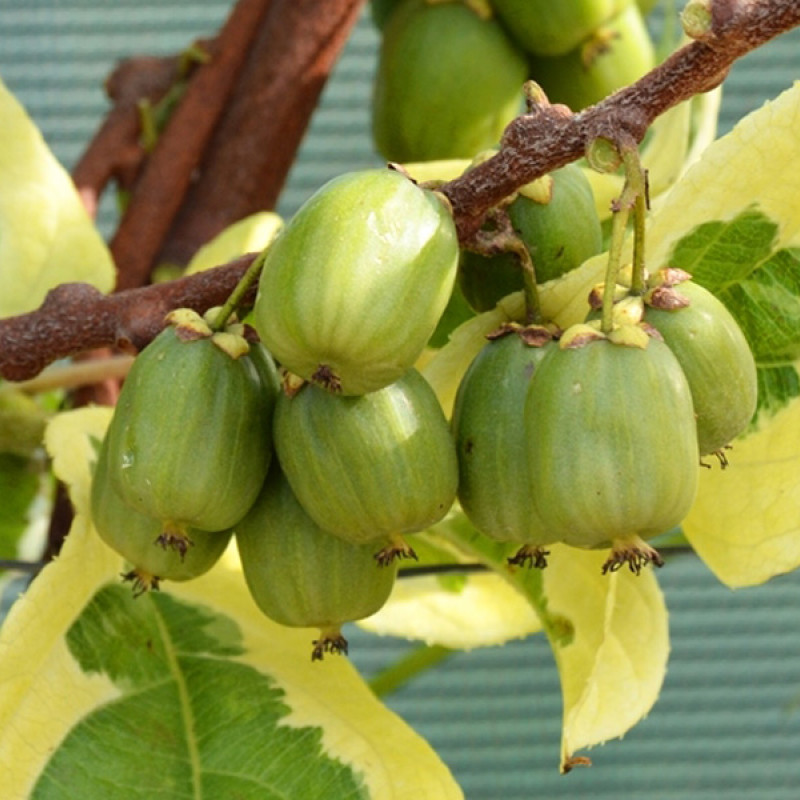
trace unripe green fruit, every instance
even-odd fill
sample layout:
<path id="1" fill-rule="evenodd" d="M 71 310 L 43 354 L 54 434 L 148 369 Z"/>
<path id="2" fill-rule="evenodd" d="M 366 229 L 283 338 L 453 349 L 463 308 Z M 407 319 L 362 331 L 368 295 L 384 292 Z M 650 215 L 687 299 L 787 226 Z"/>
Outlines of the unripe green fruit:
<path id="1" fill-rule="evenodd" d="M 552 183 L 549 203 L 542 203 L 520 193 L 508 207 L 508 215 L 512 225 L 530 254 L 538 284 L 554 279 L 579 266 L 602 249 L 602 232 L 591 187 L 582 169 L 573 163 L 551 173 Z M 459 267 L 459 283 L 466 299 L 477 311 L 490 310 L 503 296 L 523 288 L 523 277 L 518 257 L 510 253 L 488 257 L 465 251 L 461 256 Z"/>
<path id="2" fill-rule="evenodd" d="M 401 377 L 420 355 L 447 305 L 456 276 L 458 247 L 454 221 L 436 194 L 421 188 L 392 170 L 371 170 L 346 174 L 325 184 L 291 219 L 268 250 L 255 307 L 255 325 L 267 349 L 292 373 L 343 394 L 362 394 L 380 389 Z"/>
<path id="3" fill-rule="evenodd" d="M 462 379 L 455 401 L 452 423 L 459 462 L 459 482 L 458 497 L 465 514 L 477 529 L 494 540 L 544 545 L 554 540 L 536 512 L 531 499 L 527 449 L 524 432 L 525 402 L 529 385 L 537 366 L 551 349 L 559 346 L 540 328 L 545 337 L 535 347 L 525 343 L 521 330 L 516 330 L 486 344 L 473 361 Z"/>
<path id="4" fill-rule="evenodd" d="M 634 2 L 616 17 L 605 24 L 575 49 L 562 56 L 531 58 L 530 65 L 531 77 L 542 87 L 552 103 L 562 103 L 576 111 L 599 102 L 609 94 L 633 83 L 654 67 L 655 59 L 653 44 L 638 6 Z"/>
<path id="5" fill-rule="evenodd" d="M 492 0 L 493 7 L 515 40 L 529 53 L 542 56 L 555 56 L 562 55 L 575 48 L 596 29 L 622 11 L 633 0 Z"/>
<path id="6" fill-rule="evenodd" d="M 373 23 L 378 30 L 382 31 L 388 20 L 395 10 L 404 0 L 370 0 L 370 15 Z"/>
<path id="7" fill-rule="evenodd" d="M 258 493 L 271 459 L 271 418 L 275 394 L 265 388 L 251 359 L 243 355 L 235 359 L 215 343 L 215 336 L 199 335 L 195 326 L 180 324 L 166 328 L 137 358 L 123 386 L 107 435 L 112 485 L 126 503 L 139 512 L 177 528 L 192 527 L 214 531 L 228 528 L 246 513 Z"/>
<path id="8" fill-rule="evenodd" d="M 501 299 L 512 293 L 523 289 L 523 273 L 519 258 L 510 251 L 488 256 L 464 249 L 461 254 L 458 273 L 458 284 L 463 295 L 471 308 L 478 312 L 490 311 Z"/>
<path id="9" fill-rule="evenodd" d="M 198 577 L 206 572 L 219 560 L 231 537 L 233 531 L 209 532 L 190 528 L 185 532 L 187 537 L 181 548 L 159 543 L 164 532 L 162 522 L 139 512 L 127 505 L 114 489 L 108 456 L 108 440 L 104 439 L 93 474 L 91 490 L 91 509 L 92 523 L 102 539 L 132 565 L 132 570 L 124 576 L 133 581 L 135 590 L 140 591 L 157 587 L 161 580 L 185 581 Z"/>
<path id="10" fill-rule="evenodd" d="M 411 369 L 404 377 L 384 389 L 357 397 L 336 396 L 309 384 L 293 397 L 279 396 L 275 418 L 275 445 L 278 459 L 300 503 L 316 523 L 328 531 L 358 544 L 424 529 L 443 518 L 451 506 L 457 489 L 458 470 L 454 444 L 447 422 L 433 390 L 419 373 Z"/>
<path id="11" fill-rule="evenodd" d="M 281 624 L 294 627 L 319 627 L 322 632 L 311 658 L 321 658 L 324 651 L 346 651 L 346 642 L 340 632 L 340 624 L 368 616 L 378 611 L 389 597 L 397 571 L 396 565 L 378 566 L 374 557 L 374 546 L 350 543 L 323 530 L 309 517 L 298 502 L 277 464 L 270 472 L 261 493 L 249 513 L 236 526 L 236 539 L 245 579 L 254 601 L 268 617 Z"/>
<path id="12" fill-rule="evenodd" d="M 647 307 L 644 319 L 659 331 L 679 361 L 691 389 L 696 419 L 700 455 L 718 453 L 746 428 L 755 412 L 758 392 L 756 366 L 751 350 L 736 321 L 721 301 L 704 288 L 689 280 L 675 286 L 676 291 L 689 300 L 689 306 L 672 310 Z"/>
<path id="13" fill-rule="evenodd" d="M 697 486 L 698 462 L 697 438 L 690 389 L 679 363 L 666 344 L 651 338 L 646 348 L 621 346 L 600 338 L 575 349 L 556 348 L 539 365 L 530 384 L 525 410 L 532 497 L 541 518 L 554 537 L 571 545 L 589 548 L 615 547 L 609 565 L 628 561 L 634 569 L 640 567 L 641 541 L 679 525 L 693 502 Z M 561 341 L 569 340 L 569 329 Z"/>
<path id="14" fill-rule="evenodd" d="M 428 4 L 411 0 L 396 8 L 385 25 L 375 83 L 372 108 L 374 141 L 379 152 L 386 160 L 404 162 L 457 158 L 470 158 L 480 151 L 497 143 L 505 127 L 521 110 L 522 86 L 527 76 L 527 63 L 496 20 L 482 18 L 467 6 L 460 3 Z"/>
<path id="15" fill-rule="evenodd" d="M 47 412 L 28 394 L 5 387 L 0 396 L 0 454 L 11 453 L 28 458 L 34 450 L 41 447 L 48 418 Z"/>

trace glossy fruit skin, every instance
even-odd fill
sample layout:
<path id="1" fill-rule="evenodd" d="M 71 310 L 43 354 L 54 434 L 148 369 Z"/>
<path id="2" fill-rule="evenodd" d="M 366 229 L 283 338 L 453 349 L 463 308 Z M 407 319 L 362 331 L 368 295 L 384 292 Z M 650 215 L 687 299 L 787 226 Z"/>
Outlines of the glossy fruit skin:
<path id="1" fill-rule="evenodd" d="M 404 377 L 384 389 L 358 397 L 336 396 L 309 384 L 293 397 L 279 396 L 275 418 L 275 445 L 277 457 L 300 503 L 316 523 L 328 531 L 359 544 L 390 536 L 422 530 L 443 518 L 455 498 L 458 476 L 456 453 L 450 429 L 433 390 L 419 373 L 411 369 Z"/>
<path id="2" fill-rule="evenodd" d="M 659 331 L 681 365 L 691 389 L 696 418 L 700 456 L 718 452 L 744 431 L 755 412 L 758 394 L 756 364 L 746 339 L 734 318 L 721 301 L 706 289 L 691 281 L 684 281 L 674 288 L 690 300 L 690 305 L 682 309 L 666 310 L 648 307 L 644 319 Z"/>
<path id="3" fill-rule="evenodd" d="M 458 246 L 454 222 L 443 204 L 432 192 L 422 189 L 392 170 L 369 170 L 342 175 L 326 184 L 290 220 L 269 250 L 260 281 L 254 316 L 255 325 L 264 344 L 280 363 L 305 380 L 318 380 L 325 370 L 337 377 L 341 394 L 362 394 L 380 389 L 401 377 L 420 355 L 447 305 L 456 278 Z"/>
<path id="4" fill-rule="evenodd" d="M 539 347 L 527 346 L 518 335 L 513 333 L 486 344 L 473 361 L 463 378 L 456 396 L 452 422 L 459 463 L 459 480 L 458 499 L 467 517 L 478 530 L 496 540 L 543 545 L 553 541 L 535 509 L 531 500 L 527 448 L 523 433 L 526 395 L 531 379 L 538 365 L 552 348 L 559 347 L 555 341 Z"/>
<path id="5" fill-rule="evenodd" d="M 588 258 L 600 252 L 602 248 L 602 231 L 591 187 L 582 169 L 573 163 L 551 173 L 553 180 L 551 202 L 543 204 L 521 194 L 508 206 L 508 215 L 514 229 L 520 236 L 531 256 L 538 284 L 554 279 L 579 266 Z M 501 298 L 512 292 L 523 289 L 522 274 L 517 257 L 507 253 L 489 257 L 464 251 L 461 256 L 458 279 L 464 296 L 476 311 L 492 309 Z"/>
<path id="6" fill-rule="evenodd" d="M 606 547 L 614 540 L 638 536 L 645 540 L 679 524 L 690 508 L 696 493 L 699 459 L 691 393 L 678 361 L 666 345 L 652 338 L 645 349 L 616 345 L 603 338 L 576 349 L 553 349 L 539 366 L 530 384 L 525 411 L 525 418 L 532 496 L 541 519 L 556 539 L 575 546 L 590 548 Z"/>
<path id="7" fill-rule="evenodd" d="M 114 489 L 108 457 L 108 442 L 107 437 L 101 446 L 94 470 L 91 488 L 91 513 L 93 525 L 103 540 L 131 564 L 138 573 L 162 580 L 185 581 L 198 577 L 208 571 L 219 559 L 227 546 L 232 534 L 231 528 L 217 533 L 192 529 L 187 530 L 191 544 L 183 555 L 177 550 L 163 547 L 157 541 L 162 534 L 163 526 L 159 520 L 146 516 L 128 506 Z"/>
<path id="8" fill-rule="evenodd" d="M 532 57 L 530 61 L 530 75 L 543 89 L 552 103 L 562 103 L 577 111 L 599 102 L 609 94 L 636 81 L 656 65 L 654 48 L 641 13 L 634 2 L 595 32 L 594 37 L 586 40 L 575 49 L 564 55 L 555 57 Z"/>
<path id="9" fill-rule="evenodd" d="M 497 144 L 505 127 L 522 109 L 522 86 L 527 76 L 527 65 L 524 57 L 496 20 L 482 18 L 466 5 L 455 3 L 433 5 L 412 0 L 396 8 L 385 24 L 373 94 L 372 119 L 373 136 L 377 150 L 386 160 L 404 162 L 471 157 L 480 151 Z"/>
<path id="10" fill-rule="evenodd" d="M 234 528 L 245 580 L 255 602 L 268 617 L 281 624 L 294 627 L 334 627 L 344 622 L 360 619 L 378 611 L 387 600 L 393 586 L 397 570 L 397 564 L 381 567 L 376 564 L 373 546 L 350 543 L 323 530 L 307 515 L 297 500 L 280 469 L 273 467 L 256 502 L 248 514 Z"/>
<path id="11" fill-rule="evenodd" d="M 608 21 L 630 4 L 631 0 L 546 0 L 492 0 L 492 5 L 510 33 L 526 51 L 536 55 L 549 56 L 563 55 L 576 47 L 597 28 Z"/>
<path id="12" fill-rule="evenodd" d="M 266 390 L 254 365 L 246 355 L 235 360 L 212 343 L 211 337 L 182 342 L 173 327 L 168 327 L 139 354 L 124 384 L 107 434 L 112 485 L 126 503 L 139 512 L 162 521 L 212 531 L 227 529 L 246 513 L 259 491 L 272 456 L 271 419 L 275 393 Z"/>

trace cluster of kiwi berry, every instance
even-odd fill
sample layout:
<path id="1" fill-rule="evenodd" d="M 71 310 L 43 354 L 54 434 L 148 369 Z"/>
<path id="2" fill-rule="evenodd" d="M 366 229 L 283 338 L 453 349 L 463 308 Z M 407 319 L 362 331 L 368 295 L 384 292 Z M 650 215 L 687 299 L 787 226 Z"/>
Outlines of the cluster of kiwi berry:
<path id="1" fill-rule="evenodd" d="M 188 580 L 209 570 L 235 535 L 247 586 L 257 605 L 278 624 L 320 628 L 311 657 L 347 650 L 340 625 L 372 614 L 386 602 L 396 577 L 398 557 L 414 555 L 402 535 L 428 529 L 459 503 L 476 528 L 493 539 L 519 543 L 515 563 L 546 566 L 546 545 L 558 541 L 584 548 L 612 548 L 608 570 L 627 562 L 635 571 L 658 556 L 643 541 L 681 522 L 694 496 L 701 454 L 718 452 L 748 423 L 756 400 L 753 358 L 737 324 L 717 299 L 675 270 L 660 271 L 639 294 L 621 288 L 612 332 L 604 333 L 592 318 L 561 333 L 551 325 L 511 322 L 493 333 L 461 380 L 451 422 L 416 365 L 456 289 L 461 254 L 453 220 L 444 197 L 390 168 L 348 173 L 324 185 L 298 212 L 266 251 L 251 328 L 212 310 L 204 316 L 183 308 L 168 315 L 166 328 L 138 357 L 124 385 L 94 470 L 91 511 L 97 532 L 133 566 L 127 576 L 141 592 L 165 580 Z M 590 228 L 598 224 L 587 207 Z"/>
<path id="2" fill-rule="evenodd" d="M 530 311 L 537 285 L 575 269 L 605 247 L 592 192 L 582 169 L 571 164 L 522 189 L 491 213 L 467 250 L 460 247 L 448 202 L 432 185 L 414 183 L 399 167 L 347 173 L 323 186 L 296 214 L 265 253 L 251 327 L 220 308 L 201 315 L 184 308 L 168 314 L 166 329 L 135 359 L 94 467 L 91 514 L 99 535 L 128 561 L 136 592 L 158 587 L 159 580 L 189 580 L 209 570 L 235 536 L 246 584 L 260 609 L 279 624 L 320 629 L 311 658 L 347 650 L 340 626 L 376 612 L 388 600 L 401 558 L 415 555 L 403 536 L 431 528 L 455 507 L 489 538 L 512 544 L 511 564 L 545 567 L 550 543 L 611 550 L 604 572 L 627 564 L 634 572 L 661 558 L 645 541 L 679 524 L 693 503 L 702 456 L 716 454 L 724 466 L 724 447 L 748 425 L 757 402 L 754 357 L 736 322 L 720 301 L 674 268 L 615 287 L 599 321 L 603 291 L 592 292 L 588 318 L 562 332 Z M 517 113 L 521 84 L 531 74 L 559 101 L 582 106 L 617 86 L 599 84 L 575 101 L 547 85 L 547 69 L 566 76 L 576 58 L 600 71 L 608 49 L 630 39 L 649 56 L 631 60 L 637 73 L 647 69 L 653 56 L 634 0 L 462 0 L 373 0 L 373 16 L 384 33 L 374 101 L 375 142 L 391 160 L 468 157 L 494 144 L 506 123 Z M 494 331 L 460 381 L 451 421 L 416 365 L 427 346 L 440 346 L 454 325 L 522 289 L 527 313 Z M 618 86 L 639 76 L 611 68 Z M 636 34 L 608 32 L 631 18 Z"/>
<path id="3" fill-rule="evenodd" d="M 455 279 L 459 250 L 453 220 L 440 198 L 390 169 L 347 174 L 329 183 L 304 205 L 267 252 L 254 317 L 255 328 L 221 319 L 217 308 L 202 316 L 184 308 L 169 314 L 167 328 L 140 354 L 126 380 L 95 467 L 92 494 L 93 521 L 100 535 L 133 565 L 128 577 L 140 592 L 158 586 L 159 579 L 186 580 L 208 571 L 235 533 L 246 582 L 256 603 L 270 618 L 285 625 L 320 628 L 312 656 L 347 649 L 340 625 L 376 612 L 388 598 L 396 575 L 396 558 L 412 554 L 401 534 L 428 528 L 449 512 L 457 493 L 458 467 L 450 427 L 431 387 L 413 367 L 447 305 Z M 281 365 L 281 379 L 271 353 Z"/>
<path id="4" fill-rule="evenodd" d="M 472 157 L 475 153 L 495 145 L 506 125 L 521 111 L 521 86 L 529 78 L 543 88 L 551 103 L 563 103 L 576 111 L 637 80 L 655 65 L 654 48 L 643 17 L 654 3 L 634 0 L 372 0 L 373 20 L 381 32 L 380 58 L 375 80 L 373 100 L 373 136 L 377 149 L 387 160 L 403 162 Z"/>

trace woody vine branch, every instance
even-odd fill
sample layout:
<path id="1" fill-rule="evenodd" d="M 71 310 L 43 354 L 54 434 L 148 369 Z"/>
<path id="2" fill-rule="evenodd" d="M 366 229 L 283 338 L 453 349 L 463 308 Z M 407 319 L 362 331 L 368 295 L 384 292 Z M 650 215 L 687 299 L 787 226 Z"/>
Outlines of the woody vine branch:
<path id="1" fill-rule="evenodd" d="M 710 27 L 638 81 L 592 107 L 575 114 L 565 106 L 539 102 L 508 125 L 496 156 L 440 188 L 451 203 L 460 239 L 465 243 L 478 229 L 486 213 L 517 188 L 584 155 L 589 145 L 599 137 L 615 142 L 631 139 L 640 143 L 648 127 L 661 114 L 682 101 L 720 85 L 736 59 L 800 24 L 800 5 L 794 0 L 713 0 Z M 106 346 L 140 349 L 162 328 L 165 312 L 182 305 L 202 312 L 224 300 L 252 261 L 252 254 L 208 272 L 166 283 L 125 290 L 106 296 L 82 284 L 65 284 L 52 290 L 40 308 L 27 314 L 0 320 L 0 376 L 17 381 L 32 378 L 52 361 L 92 348 Z M 337 0 L 332 23 L 348 31 L 360 4 L 351 0 Z M 321 87 L 316 83 L 308 96 L 317 96 Z"/>

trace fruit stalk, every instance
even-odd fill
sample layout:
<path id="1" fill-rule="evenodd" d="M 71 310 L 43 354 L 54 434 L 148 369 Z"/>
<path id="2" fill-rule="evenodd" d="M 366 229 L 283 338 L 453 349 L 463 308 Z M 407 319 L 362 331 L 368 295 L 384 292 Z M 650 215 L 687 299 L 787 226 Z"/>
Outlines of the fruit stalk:
<path id="1" fill-rule="evenodd" d="M 214 332 L 223 330 L 232 314 L 237 311 L 250 290 L 257 282 L 265 261 L 268 248 L 265 249 L 254 259 L 236 285 L 217 315 L 211 327 Z"/>
<path id="2" fill-rule="evenodd" d="M 613 325 L 613 305 L 617 280 L 621 265 L 624 239 L 630 212 L 634 211 L 635 224 L 634 239 L 634 275 L 631 288 L 636 293 L 642 293 L 644 284 L 644 215 L 646 211 L 646 180 L 635 142 L 629 140 L 619 149 L 625 171 L 625 183 L 619 198 L 614 201 L 611 238 L 608 265 L 605 278 L 603 297 L 601 330 L 606 334 L 612 333 Z"/>

